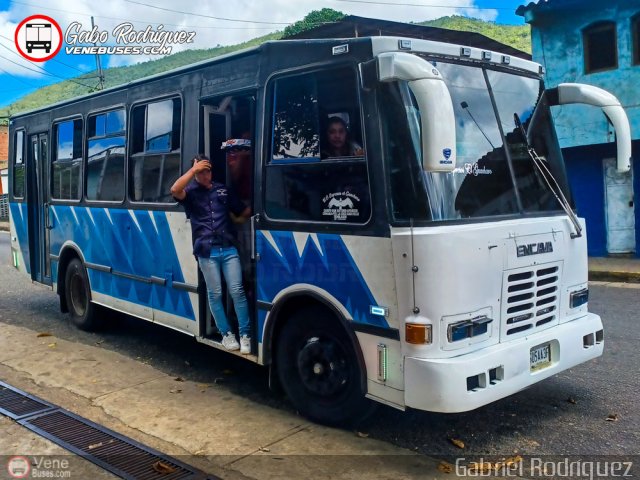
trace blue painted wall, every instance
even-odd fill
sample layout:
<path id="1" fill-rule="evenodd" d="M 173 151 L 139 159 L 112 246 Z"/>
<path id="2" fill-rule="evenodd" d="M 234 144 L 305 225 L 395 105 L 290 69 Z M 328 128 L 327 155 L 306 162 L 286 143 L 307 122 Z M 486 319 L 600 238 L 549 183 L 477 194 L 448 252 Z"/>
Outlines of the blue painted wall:
<path id="1" fill-rule="evenodd" d="M 640 65 L 633 65 L 633 43 L 632 18 L 640 14 L 640 0 L 617 0 L 605 2 L 601 0 L 539 0 L 537 4 L 529 3 L 526 8 L 520 7 L 519 12 L 531 26 L 533 60 L 542 64 L 546 70 L 546 87 L 550 88 L 566 82 L 584 83 L 600 87 L 614 94 L 621 102 L 629 118 L 633 143 L 632 155 L 637 160 L 632 162 L 634 180 L 636 236 L 636 255 L 640 255 L 640 209 L 637 205 L 640 191 L 640 87 Z M 569 180 L 579 216 L 586 218 L 588 237 L 588 252 L 590 256 L 607 256 L 607 228 L 606 224 L 603 159 L 616 156 L 614 132 L 599 108 L 586 106 L 570 105 L 552 108 L 559 140 L 565 157 Z M 583 29 L 599 21 L 615 22 L 617 32 L 618 68 L 601 72 L 586 74 L 584 68 Z"/>
<path id="2" fill-rule="evenodd" d="M 529 7 L 524 16 L 526 21 L 531 24 L 533 60 L 545 66 L 547 87 L 552 87 L 564 82 L 586 83 L 600 87 L 614 94 L 621 102 L 630 120 L 633 140 L 640 139 L 640 65 L 633 65 L 633 41 L 631 18 L 640 13 L 640 0 L 617 0 L 613 1 L 591 0 L 551 0 L 547 2 L 540 0 L 538 6 Z M 553 108 L 560 143 L 563 148 L 593 144 L 614 142 L 614 135 L 599 108 L 573 105 Z M 598 21 L 615 21 L 617 33 L 618 68 L 597 73 L 585 74 L 582 34 L 583 29 Z"/>

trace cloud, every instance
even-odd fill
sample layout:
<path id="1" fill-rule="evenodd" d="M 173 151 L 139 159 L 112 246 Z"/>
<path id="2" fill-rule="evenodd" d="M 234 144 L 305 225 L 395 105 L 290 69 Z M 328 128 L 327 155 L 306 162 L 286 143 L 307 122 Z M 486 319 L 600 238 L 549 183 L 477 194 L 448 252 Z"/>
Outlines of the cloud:
<path id="1" fill-rule="evenodd" d="M 109 32 L 110 44 L 114 44 L 111 33 L 116 26 L 124 22 L 132 22 L 137 30 L 143 30 L 149 25 L 153 28 L 162 23 L 165 30 L 180 30 L 195 31 L 194 43 L 173 45 L 172 54 L 190 48 L 209 48 L 219 45 L 233 45 L 278 30 L 282 30 L 286 25 L 301 19 L 311 11 L 323 8 L 332 8 L 348 14 L 404 22 L 417 22 L 452 15 L 472 16 L 486 20 L 496 20 L 497 10 L 477 10 L 459 7 L 477 7 L 477 0 L 457 0 L 458 7 L 427 7 L 382 5 L 334 0 L 299 0 L 295 2 L 288 0 L 238 0 L 232 3 L 219 0 L 195 3 L 169 0 L 139 0 L 143 5 L 122 0 L 96 2 L 92 0 L 50 0 L 45 4 L 44 0 L 35 0 L 41 7 L 14 3 L 10 11 L 0 13 L 0 33 L 11 38 L 18 22 L 27 16 L 38 12 L 52 17 L 62 26 L 63 34 L 72 22 L 81 22 L 84 30 L 91 31 L 91 16 L 93 15 L 97 29 Z M 159 57 L 150 55 L 112 55 L 105 60 L 108 67 L 128 65 L 150 60 Z M 12 68 L 7 66 L 7 70 L 24 75 L 37 75 L 26 71 L 19 72 L 19 67 Z M 392 3 L 419 3 L 415 0 L 383 0 Z M 83 63 L 92 63 L 93 57 L 87 56 L 77 60 Z M 166 10 L 177 10 L 194 13 L 193 15 L 174 12 Z M 233 18 L 246 21 L 228 21 L 220 18 Z M 250 20 L 263 23 L 246 23 Z M 0 68 L 5 68 L 0 58 Z M 161 8 L 152 8 L 149 4 Z"/>

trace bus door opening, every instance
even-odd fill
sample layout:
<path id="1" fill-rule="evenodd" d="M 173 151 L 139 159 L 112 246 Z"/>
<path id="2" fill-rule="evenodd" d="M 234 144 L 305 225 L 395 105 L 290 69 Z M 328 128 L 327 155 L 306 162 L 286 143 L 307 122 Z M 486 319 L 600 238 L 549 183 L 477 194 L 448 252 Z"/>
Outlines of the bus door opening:
<path id="1" fill-rule="evenodd" d="M 31 255 L 31 264 L 32 280 L 51 285 L 50 256 L 50 234 L 51 222 L 49 208 L 48 170 L 49 166 L 48 153 L 48 133 L 32 134 L 30 138 L 29 166 L 30 172 L 27 176 L 29 197 L 28 204 L 30 251 L 35 253 Z"/>
<path id="2" fill-rule="evenodd" d="M 243 203 L 254 211 L 253 184 L 255 140 L 254 129 L 255 95 L 245 94 L 246 95 L 224 96 L 202 101 L 201 133 L 203 152 L 211 159 L 213 180 L 223 183 L 233 190 Z M 251 258 L 251 234 L 250 221 L 235 224 L 235 245 L 238 250 L 242 266 L 243 284 L 248 303 L 252 328 L 255 328 L 255 269 L 254 262 Z M 221 147 L 223 143 L 230 139 L 250 140 L 251 148 L 240 153 L 228 155 Z M 206 296 L 206 286 L 199 285 L 201 312 L 200 318 L 210 322 L 211 313 Z M 226 289 L 226 283 L 223 281 L 223 298 L 229 320 L 237 329 L 237 319 L 233 310 L 233 303 Z M 205 334 L 205 323 L 201 321 L 201 333 Z M 200 273 L 199 282 L 205 282 Z"/>

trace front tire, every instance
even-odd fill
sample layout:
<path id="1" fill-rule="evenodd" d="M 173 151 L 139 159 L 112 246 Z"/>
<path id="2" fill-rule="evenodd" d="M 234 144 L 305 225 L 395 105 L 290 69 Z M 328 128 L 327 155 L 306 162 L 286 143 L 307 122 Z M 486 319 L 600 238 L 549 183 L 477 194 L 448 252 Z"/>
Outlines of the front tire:
<path id="1" fill-rule="evenodd" d="M 72 322 L 80 329 L 87 331 L 92 331 L 97 329 L 100 325 L 96 306 L 91 302 L 90 289 L 88 278 L 85 267 L 79 259 L 75 258 L 70 261 L 67 267 L 65 278 L 65 294 L 66 302 Z"/>
<path id="2" fill-rule="evenodd" d="M 314 310 L 305 310 L 291 317 L 279 335 L 276 350 L 276 364 L 281 385 L 298 411 L 307 417 L 319 423 L 330 425 L 357 425 L 373 411 L 373 402 L 365 398 L 362 386 L 362 373 L 354 347 L 339 322 L 323 312 Z"/>

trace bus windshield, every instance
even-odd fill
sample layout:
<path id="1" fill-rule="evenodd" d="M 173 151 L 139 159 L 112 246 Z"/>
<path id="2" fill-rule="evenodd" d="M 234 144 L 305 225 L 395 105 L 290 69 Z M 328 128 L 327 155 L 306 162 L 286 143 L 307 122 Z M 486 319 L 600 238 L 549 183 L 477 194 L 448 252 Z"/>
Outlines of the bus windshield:
<path id="1" fill-rule="evenodd" d="M 408 83 L 398 82 L 383 87 L 385 147 L 395 220 L 415 220 L 446 221 L 459 219 L 557 211 L 561 208 L 553 193 L 535 167 L 527 149 L 527 145 L 532 146 L 545 163 L 568 198 L 568 187 L 560 151 L 540 79 L 478 67 L 430 60 L 442 75 L 451 93 L 456 119 L 457 160 L 454 171 L 450 173 L 425 172 L 422 167 L 420 135 L 420 117 L 428 114 L 430 121 L 438 121 L 437 112 L 421 112 Z M 520 119 L 526 133 L 526 140 L 514 118 L 514 114 Z"/>

